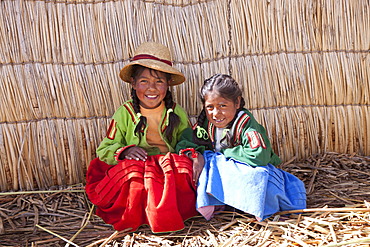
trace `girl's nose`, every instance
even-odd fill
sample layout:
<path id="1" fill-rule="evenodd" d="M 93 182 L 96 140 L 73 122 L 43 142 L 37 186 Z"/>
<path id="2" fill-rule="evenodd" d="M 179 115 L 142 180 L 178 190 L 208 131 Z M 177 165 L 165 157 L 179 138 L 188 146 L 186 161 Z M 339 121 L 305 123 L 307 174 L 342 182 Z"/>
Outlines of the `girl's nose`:
<path id="1" fill-rule="evenodd" d="M 212 112 L 214 116 L 215 116 L 219 115 L 220 111 L 219 108 L 215 107 Z"/>
<path id="2" fill-rule="evenodd" d="M 157 86 L 155 81 L 151 81 L 150 83 L 149 81 L 148 88 L 151 89 L 157 89 Z"/>

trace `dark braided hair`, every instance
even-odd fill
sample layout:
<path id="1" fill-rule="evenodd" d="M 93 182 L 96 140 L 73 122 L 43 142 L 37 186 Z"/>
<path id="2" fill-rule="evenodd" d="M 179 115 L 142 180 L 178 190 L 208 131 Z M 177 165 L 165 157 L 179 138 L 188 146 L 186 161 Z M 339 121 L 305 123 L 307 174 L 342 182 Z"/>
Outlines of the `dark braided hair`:
<path id="1" fill-rule="evenodd" d="M 139 138 L 140 140 L 142 135 L 142 134 L 147 121 L 146 117 L 141 115 L 139 123 L 137 124 L 135 129 L 134 132 Z M 132 87 L 131 92 L 131 96 L 133 100 L 133 106 L 135 113 L 140 113 L 140 101 L 138 97 L 137 98 L 136 89 L 135 91 Z"/>
<path id="2" fill-rule="evenodd" d="M 199 95 L 204 107 L 205 101 L 205 96 L 211 93 L 216 93 L 222 97 L 226 99 L 230 100 L 236 104 L 238 102 L 238 98 L 240 98 L 240 106 L 235 115 L 234 119 L 230 122 L 226 128 L 231 128 L 236 118 L 239 111 L 244 108 L 245 104 L 244 98 L 242 96 L 242 92 L 238 84 L 231 76 L 224 74 L 216 74 L 211 77 L 205 80 L 203 85 L 200 90 Z M 208 139 L 205 143 L 205 140 L 197 137 L 196 133 L 197 129 L 193 130 L 193 138 L 194 142 L 200 145 L 210 145 L 210 140 Z M 197 126 L 202 126 L 207 118 L 204 108 L 203 108 L 199 115 L 197 119 Z M 229 134 L 226 136 L 227 140 L 228 146 L 233 146 L 232 139 Z"/>
<path id="3" fill-rule="evenodd" d="M 169 114 L 169 124 L 165 131 L 165 135 L 169 142 L 171 142 L 173 137 L 172 134 L 175 128 L 179 125 L 180 121 L 179 116 L 172 111 Z M 146 117 L 141 115 L 140 120 L 135 129 L 134 132 L 140 139 L 142 137 L 143 131 L 146 125 L 147 121 Z M 174 108 L 175 104 L 173 100 L 171 91 L 167 90 L 164 100 L 165 106 L 167 110 Z M 136 91 L 132 87 L 131 92 L 131 96 L 133 100 L 133 106 L 135 113 L 140 113 L 140 101 L 137 96 Z M 140 65 L 133 65 L 132 76 L 134 79 L 144 71 L 144 70 L 148 68 Z M 165 72 L 167 81 L 171 80 L 171 75 Z M 151 69 L 149 68 L 151 74 L 156 76 L 156 70 Z"/>
<path id="4" fill-rule="evenodd" d="M 180 121 L 180 120 L 179 116 L 172 111 L 172 112 L 169 113 L 169 123 L 165 131 L 165 135 L 169 142 L 172 142 L 173 135 L 172 134 L 175 128 L 179 125 Z M 172 94 L 168 89 L 166 95 L 164 99 L 166 109 L 174 109 L 175 105 L 175 102 L 173 101 Z"/>

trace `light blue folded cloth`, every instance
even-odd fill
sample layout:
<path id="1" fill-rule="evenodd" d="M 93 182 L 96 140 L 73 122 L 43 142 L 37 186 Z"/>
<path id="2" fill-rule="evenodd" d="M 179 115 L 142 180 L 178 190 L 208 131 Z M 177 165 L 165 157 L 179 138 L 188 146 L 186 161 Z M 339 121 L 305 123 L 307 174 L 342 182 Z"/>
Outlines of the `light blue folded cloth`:
<path id="1" fill-rule="evenodd" d="M 211 215 L 209 211 L 207 212 L 206 208 L 213 208 L 218 205 L 228 205 L 247 213 L 254 215 L 257 219 L 262 221 L 277 212 L 281 211 L 302 209 L 306 208 L 306 191 L 303 182 L 295 176 L 272 165 L 254 167 L 244 163 L 231 159 L 226 159 L 224 155 L 218 152 L 205 151 L 204 155 L 205 161 L 205 165 L 199 178 L 197 190 L 197 210 L 208 220 Z"/>

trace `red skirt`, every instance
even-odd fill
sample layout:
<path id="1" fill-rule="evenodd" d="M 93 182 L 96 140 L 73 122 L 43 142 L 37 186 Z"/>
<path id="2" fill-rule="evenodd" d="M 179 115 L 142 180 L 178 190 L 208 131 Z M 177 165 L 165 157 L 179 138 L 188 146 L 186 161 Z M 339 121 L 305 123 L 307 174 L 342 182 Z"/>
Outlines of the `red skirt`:
<path id="1" fill-rule="evenodd" d="M 196 206 L 196 189 L 192 180 L 192 163 L 190 159 L 186 157 L 171 153 L 164 155 L 148 156 L 147 161 L 124 160 L 115 165 L 109 165 L 101 161 L 97 158 L 91 161 L 86 177 L 86 192 L 90 200 L 96 207 L 96 214 L 100 217 L 107 223 L 112 225 L 117 230 L 136 231 L 141 225 L 145 224 L 149 225 L 154 233 L 176 231 L 184 229 L 184 220 L 197 215 Z"/>

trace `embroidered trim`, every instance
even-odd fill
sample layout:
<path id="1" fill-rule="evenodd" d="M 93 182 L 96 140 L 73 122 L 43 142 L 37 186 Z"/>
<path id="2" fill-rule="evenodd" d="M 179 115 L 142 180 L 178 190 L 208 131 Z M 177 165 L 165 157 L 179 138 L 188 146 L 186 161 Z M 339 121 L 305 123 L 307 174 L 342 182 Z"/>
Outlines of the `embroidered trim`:
<path id="1" fill-rule="evenodd" d="M 209 139 L 209 136 L 206 130 L 203 128 L 199 126 L 196 126 L 196 134 L 197 138 L 207 140 Z"/>
<path id="2" fill-rule="evenodd" d="M 251 149 L 255 149 L 261 146 L 260 136 L 258 132 L 256 131 L 249 131 L 251 132 L 247 132 L 246 134 L 248 138 L 250 147 Z"/>
<path id="3" fill-rule="evenodd" d="M 241 140 L 240 141 L 241 134 L 243 129 L 250 119 L 249 115 L 246 113 L 245 113 L 241 116 L 240 116 L 235 126 L 235 129 L 233 134 L 234 138 L 234 143 L 236 144 L 240 144 Z"/>
<path id="4" fill-rule="evenodd" d="M 126 147 L 121 147 L 123 148 L 120 148 L 117 150 L 116 151 L 114 154 L 114 157 L 116 161 L 119 161 L 119 156 L 123 151 L 125 148 Z"/>
<path id="5" fill-rule="evenodd" d="M 167 115 L 165 115 L 161 125 L 161 130 L 163 134 L 166 129 L 168 125 L 168 120 L 167 122 L 168 117 L 168 113 L 165 114 Z"/>
<path id="6" fill-rule="evenodd" d="M 113 118 L 111 121 L 108 129 L 106 135 L 108 139 L 113 140 L 115 139 L 116 131 L 117 133 L 117 129 L 116 127 L 117 123 Z"/>
<path id="7" fill-rule="evenodd" d="M 124 104 L 125 109 L 126 108 L 132 119 L 132 122 L 134 122 L 134 124 L 137 124 L 137 116 L 133 108 L 133 106 L 132 102 L 128 102 L 130 103 Z"/>
<path id="8" fill-rule="evenodd" d="M 213 145 L 214 145 L 214 143 L 215 137 L 214 139 L 215 131 L 215 126 L 210 122 L 208 122 L 208 130 L 209 136 Z"/>

